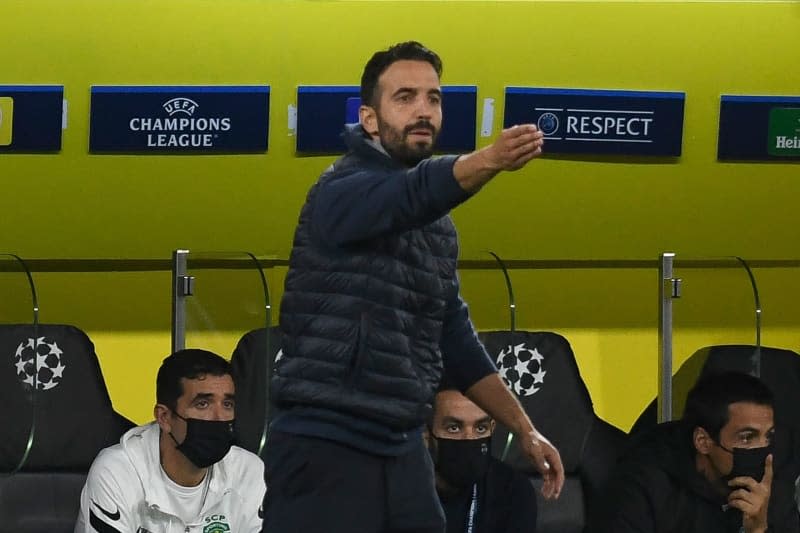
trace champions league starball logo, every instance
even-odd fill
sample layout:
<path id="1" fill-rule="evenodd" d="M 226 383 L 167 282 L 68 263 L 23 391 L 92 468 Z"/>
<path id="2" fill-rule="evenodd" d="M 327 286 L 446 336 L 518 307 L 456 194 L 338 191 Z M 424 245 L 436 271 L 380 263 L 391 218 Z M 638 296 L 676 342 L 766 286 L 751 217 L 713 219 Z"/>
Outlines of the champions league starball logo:
<path id="1" fill-rule="evenodd" d="M 542 114 L 539 118 L 537 122 L 538 127 L 546 136 L 554 134 L 558 129 L 559 125 L 559 121 L 557 116 L 554 113 L 548 112 Z"/>
<path id="2" fill-rule="evenodd" d="M 530 396 L 539 391 L 541 387 L 536 386 L 543 384 L 546 372 L 543 368 L 543 362 L 544 358 L 535 347 L 531 350 L 524 343 L 516 345 L 510 345 L 499 353 L 496 360 L 500 375 L 512 391 L 521 396 Z"/>
<path id="3" fill-rule="evenodd" d="M 22 341 L 16 349 L 14 360 L 18 378 L 24 383 L 33 387 L 35 376 L 38 390 L 49 390 L 54 388 L 61 382 L 65 368 L 61 357 L 63 352 L 58 346 L 56 341 L 48 342 L 44 336 L 36 339 L 30 338 Z"/>

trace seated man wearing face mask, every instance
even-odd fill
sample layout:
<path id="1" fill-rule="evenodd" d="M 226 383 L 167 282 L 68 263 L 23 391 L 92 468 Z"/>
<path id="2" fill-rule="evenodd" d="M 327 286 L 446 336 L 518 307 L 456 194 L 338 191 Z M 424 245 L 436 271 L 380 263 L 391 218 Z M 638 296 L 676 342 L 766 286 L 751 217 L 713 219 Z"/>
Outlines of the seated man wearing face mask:
<path id="1" fill-rule="evenodd" d="M 442 388 L 436 395 L 433 421 L 427 437 L 429 446 L 435 465 L 437 491 L 446 517 L 447 533 L 535 533 L 537 512 L 536 498 L 532 484 L 525 476 L 493 457 L 490 452 L 491 436 L 495 423 L 483 410 L 455 389 Z"/>
<path id="2" fill-rule="evenodd" d="M 255 533 L 261 530 L 262 520 L 260 508 L 265 492 L 263 463 L 257 456 L 233 445 L 234 387 L 229 363 L 218 355 L 200 349 L 185 349 L 168 356 L 158 371 L 156 393 L 155 422 L 132 429 L 123 436 L 120 443 L 103 450 L 94 461 L 81 495 L 81 505 L 75 533 L 172 533 L 224 531 L 239 533 Z"/>
<path id="3" fill-rule="evenodd" d="M 600 533 L 679 533 L 692 532 L 715 533 L 763 533 L 767 531 L 785 533 L 798 532 L 798 515 L 791 507 L 791 491 L 773 479 L 773 457 L 771 443 L 774 431 L 772 393 L 759 379 L 745 374 L 729 372 L 702 376 L 688 395 L 683 420 L 663 424 L 635 437 L 633 446 L 622 458 L 605 494 L 607 498 L 597 522 L 589 531 Z"/>

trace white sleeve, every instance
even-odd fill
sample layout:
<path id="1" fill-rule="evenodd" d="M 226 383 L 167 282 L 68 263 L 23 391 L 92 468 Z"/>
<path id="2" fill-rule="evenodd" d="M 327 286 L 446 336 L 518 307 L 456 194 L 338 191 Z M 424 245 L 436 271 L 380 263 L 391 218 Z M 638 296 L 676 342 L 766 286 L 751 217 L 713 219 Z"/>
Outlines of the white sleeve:
<path id="1" fill-rule="evenodd" d="M 135 533 L 135 518 L 132 511 L 136 505 L 136 491 L 132 488 L 141 485 L 125 459 L 120 460 L 114 457 L 115 453 L 104 450 L 95 460 L 89 472 L 87 480 L 81 492 L 79 516 L 75 528 L 75 533 Z M 133 475 L 134 479 L 129 479 Z"/>
<path id="2" fill-rule="evenodd" d="M 263 510 L 262 506 L 266 490 L 266 486 L 264 480 L 264 462 L 254 454 L 252 468 L 248 468 L 247 498 L 244 510 L 246 514 L 244 518 L 243 523 L 247 525 L 245 531 L 248 533 L 261 533 L 263 525 Z"/>

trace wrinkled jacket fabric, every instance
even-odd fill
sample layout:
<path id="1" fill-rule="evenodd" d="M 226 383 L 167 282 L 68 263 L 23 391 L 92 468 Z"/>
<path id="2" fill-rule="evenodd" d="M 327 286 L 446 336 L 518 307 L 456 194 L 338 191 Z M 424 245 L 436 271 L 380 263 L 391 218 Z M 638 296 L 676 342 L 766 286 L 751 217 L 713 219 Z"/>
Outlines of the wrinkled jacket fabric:
<path id="1" fill-rule="evenodd" d="M 453 176 L 454 156 L 426 159 L 414 168 L 403 167 L 369 142 L 360 126 L 347 131 L 348 153 L 333 164 L 311 189 L 299 217 L 281 309 L 280 323 L 283 334 L 283 356 L 277 361 L 272 384 L 273 399 L 282 407 L 301 406 L 319 407 L 367 419 L 395 429 L 419 427 L 426 419 L 445 362 L 456 383 L 464 389 L 495 369 L 470 324 L 466 306 L 460 298 L 456 271 L 458 252 L 457 233 L 447 212 L 468 198 Z"/>

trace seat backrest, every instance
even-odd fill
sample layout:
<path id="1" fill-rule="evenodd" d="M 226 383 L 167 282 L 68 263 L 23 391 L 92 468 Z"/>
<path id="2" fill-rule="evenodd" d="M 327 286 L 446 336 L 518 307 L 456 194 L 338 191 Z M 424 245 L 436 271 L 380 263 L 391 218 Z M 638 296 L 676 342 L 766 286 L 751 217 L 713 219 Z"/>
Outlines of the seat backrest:
<path id="1" fill-rule="evenodd" d="M 8 472 L 16 468 L 27 446 L 31 424 L 34 416 L 36 421 L 33 445 L 23 470 L 46 472 L 67 471 L 86 472 L 100 450 L 118 441 L 122 433 L 133 424 L 114 412 L 93 345 L 84 332 L 70 325 L 42 325 L 34 332 L 32 325 L 0 325 L 0 384 L 4 400 L 0 405 L 0 427 L 4 428 L 3 437 L 0 441 L 0 471 Z M 39 385 L 34 393 L 33 386 L 35 381 Z"/>
<path id="2" fill-rule="evenodd" d="M 14 475 L 0 477 L 0 531 L 20 533 L 72 533 L 79 511 L 81 491 L 87 476 L 83 473 L 70 473 L 22 472 Z"/>
<path id="3" fill-rule="evenodd" d="M 134 424 L 113 410 L 93 344 L 83 332 L 73 326 L 61 325 L 40 325 L 35 329 L 29 325 L 0 325 L 0 386 L 3 391 L 3 401 L 0 405 L 0 426 L 5 429 L 0 443 L 0 472 L 10 472 L 16 468 L 25 452 L 35 414 L 35 429 L 30 453 L 21 471 L 11 475 L 0 475 L 0 530 L 21 533 L 69 533 L 73 531 L 80 504 L 80 495 L 89 467 L 100 450 L 119 441 L 120 436 Z"/>
<path id="4" fill-rule="evenodd" d="M 490 355 L 494 358 L 502 377 L 517 396 L 536 427 L 559 449 L 568 481 L 562 494 L 563 502 L 542 501 L 539 510 L 540 532 L 555 531 L 581 531 L 585 524 L 585 518 L 596 498 L 596 492 L 602 488 L 625 442 L 625 433 L 600 419 L 594 412 L 590 395 L 581 375 L 571 347 L 564 337 L 553 332 L 493 331 L 478 334 Z M 530 462 L 522 454 L 517 442 L 513 438 L 505 460 L 515 468 L 536 476 Z M 498 427 L 493 436 L 493 449 L 496 455 L 502 456 L 508 440 L 508 430 Z M 558 524 L 552 530 L 547 523 Z"/>
<path id="5" fill-rule="evenodd" d="M 537 500 L 537 533 L 583 533 L 585 526 L 586 501 L 584 495 L 584 488 L 580 479 L 574 476 L 568 476 L 566 480 L 560 496 L 557 500 L 545 500 L 541 492 L 542 478 L 532 478 L 531 481 L 534 486 Z"/>
<path id="6" fill-rule="evenodd" d="M 796 408 L 800 403 L 800 355 L 790 350 L 762 346 L 759 351 L 760 355 L 760 378 L 773 392 L 775 399 L 775 424 L 778 429 L 776 443 L 776 469 L 785 472 L 790 463 L 800 462 L 800 456 L 796 462 L 794 457 L 800 455 L 800 411 Z M 694 353 L 681 367 L 673 378 L 673 418 L 678 419 L 682 416 L 687 393 L 694 385 L 700 375 L 725 371 L 736 371 L 744 373 L 752 373 L 754 369 L 753 359 L 758 347 L 750 345 L 716 345 L 702 348 Z M 656 405 L 654 399 L 636 421 L 632 433 L 654 426 L 657 422 Z M 791 468 L 800 469 L 800 465 Z"/>
<path id="7" fill-rule="evenodd" d="M 273 365 L 281 349 L 281 335 L 278 326 L 267 329 L 263 328 L 250 331 L 241 338 L 233 352 L 231 359 L 233 377 L 236 389 L 236 415 L 235 428 L 239 446 L 258 454 L 265 428 L 268 421 L 267 404 L 269 381 L 267 377 L 268 362 Z"/>
<path id="8" fill-rule="evenodd" d="M 760 378 L 773 392 L 775 401 L 774 420 L 777 430 L 774 444 L 775 450 L 775 470 L 778 477 L 791 476 L 792 482 L 800 473 L 800 412 L 797 407 L 800 403 L 800 355 L 793 351 L 775 348 L 760 347 Z M 703 369 L 703 374 L 732 370 L 746 373 L 755 371 L 753 361 L 757 347 L 749 345 L 725 345 L 708 347 L 701 350 L 707 352 L 706 362 Z"/>
<path id="9" fill-rule="evenodd" d="M 761 346 L 760 351 L 760 378 L 773 392 L 775 401 L 774 418 L 776 429 L 774 443 L 774 461 L 775 483 L 773 495 L 785 486 L 791 486 L 800 474 L 800 412 L 797 408 L 800 403 L 800 355 L 790 350 Z M 688 391 L 694 386 L 699 376 L 722 371 L 736 371 L 750 374 L 754 371 L 753 357 L 757 352 L 757 347 L 752 345 L 718 345 L 700 348 L 683 364 L 673 378 L 673 418 L 678 419 L 682 416 Z M 654 399 L 638 418 L 631 433 L 638 433 L 657 424 L 656 403 Z M 794 505 L 789 497 L 780 499 L 772 498 L 769 509 L 770 515 L 791 511 L 779 508 Z"/>

